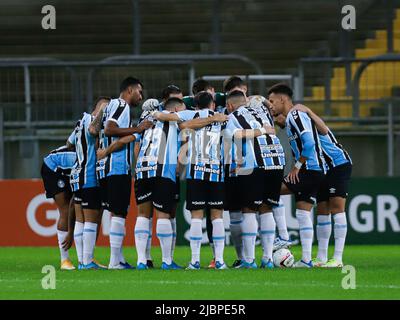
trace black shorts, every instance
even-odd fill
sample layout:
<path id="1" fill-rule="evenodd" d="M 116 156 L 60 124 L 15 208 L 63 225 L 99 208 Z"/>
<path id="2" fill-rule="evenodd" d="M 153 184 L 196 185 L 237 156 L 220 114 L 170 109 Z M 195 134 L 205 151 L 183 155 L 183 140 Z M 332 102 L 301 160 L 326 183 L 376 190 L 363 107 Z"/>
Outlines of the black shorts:
<path id="1" fill-rule="evenodd" d="M 98 210 L 102 207 L 101 206 L 100 187 L 92 187 L 90 188 L 84 188 L 79 190 L 78 193 L 81 199 L 81 205 L 82 209 L 89 209 Z"/>
<path id="2" fill-rule="evenodd" d="M 247 175 L 240 175 L 240 187 L 242 191 L 243 200 L 242 207 L 246 207 L 251 209 L 257 211 L 262 203 L 266 204 L 270 206 L 274 206 L 279 204 L 281 185 L 284 173 L 283 169 L 275 170 L 266 170 L 262 168 L 255 168 L 251 174 Z"/>
<path id="3" fill-rule="evenodd" d="M 230 211 L 240 211 L 242 208 L 242 202 L 243 190 L 240 184 L 240 179 L 237 177 L 225 177 L 225 194 L 224 209 Z"/>
<path id="4" fill-rule="evenodd" d="M 77 204 L 81 205 L 82 201 L 81 192 L 81 190 L 76 190 L 73 194 L 75 195 L 73 196 L 75 204 Z"/>
<path id="5" fill-rule="evenodd" d="M 154 178 L 139 179 L 135 181 L 135 191 L 136 203 L 140 204 L 151 201 L 153 205 L 157 210 L 170 214 L 172 214 L 176 207 L 176 200 L 177 184 L 170 179 L 161 177 L 152 177 Z"/>
<path id="6" fill-rule="evenodd" d="M 333 168 L 329 170 L 321 184 L 317 194 L 317 202 L 323 202 L 328 200 L 333 197 L 338 197 L 347 198 L 348 194 L 348 188 L 351 176 L 352 170 L 352 166 L 350 163 L 346 163 Z"/>
<path id="7" fill-rule="evenodd" d="M 212 182 L 203 180 L 191 179 L 187 179 L 186 206 L 186 210 L 199 210 L 208 208 L 213 209 L 224 209 L 225 187 L 224 182 Z"/>
<path id="8" fill-rule="evenodd" d="M 321 171 L 300 169 L 299 174 L 299 182 L 295 184 L 289 182 L 284 180 L 284 183 L 290 191 L 294 194 L 296 202 L 303 201 L 307 202 L 311 204 L 315 204 L 316 200 L 317 193 L 321 185 L 321 184 L 325 177 L 325 174 Z"/>
<path id="9" fill-rule="evenodd" d="M 54 198 L 56 194 L 60 193 L 65 192 L 69 194 L 73 194 L 72 193 L 69 181 L 69 176 L 63 174 L 59 172 L 55 172 L 50 169 L 44 162 L 41 168 L 41 174 L 43 181 L 44 186 L 46 193 L 46 198 Z"/>
<path id="10" fill-rule="evenodd" d="M 107 179 L 105 178 L 101 179 L 99 179 L 99 188 L 101 204 L 102 208 L 108 210 L 109 207 L 108 202 L 108 194 L 107 183 Z"/>
<path id="11" fill-rule="evenodd" d="M 106 180 L 107 188 L 108 210 L 116 215 L 127 216 L 130 203 L 131 191 L 131 186 L 132 182 L 130 173 L 125 175 L 115 175 L 107 176 Z"/>

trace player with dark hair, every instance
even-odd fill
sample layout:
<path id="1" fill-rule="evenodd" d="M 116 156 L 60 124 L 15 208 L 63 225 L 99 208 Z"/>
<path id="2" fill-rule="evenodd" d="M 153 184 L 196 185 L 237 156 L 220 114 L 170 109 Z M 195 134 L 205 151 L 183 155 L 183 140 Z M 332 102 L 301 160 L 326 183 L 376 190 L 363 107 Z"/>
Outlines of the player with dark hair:
<path id="1" fill-rule="evenodd" d="M 57 224 L 57 235 L 61 258 L 61 270 L 74 270 L 75 268 L 70 259 L 68 251 L 62 246 L 68 236 L 72 236 L 69 232 L 68 224 L 69 208 L 72 196 L 72 193 L 69 181 L 69 176 L 72 168 L 76 161 L 76 155 L 75 150 L 71 150 L 66 146 L 62 146 L 52 151 L 43 159 L 43 163 L 41 169 L 41 174 L 46 194 L 46 198 L 53 198 L 59 212 L 59 218 Z M 71 234 L 73 230 L 69 230 Z"/>
<path id="2" fill-rule="evenodd" d="M 311 210 L 316 200 L 317 193 L 321 184 L 325 177 L 325 162 L 322 152 L 321 143 L 315 123 L 307 114 L 301 111 L 295 110 L 292 100 L 293 93 L 290 87 L 283 83 L 279 83 L 270 88 L 268 92 L 269 106 L 271 111 L 274 116 L 282 115 L 286 117 L 286 130 L 289 140 L 296 162 L 294 166 L 283 182 L 281 192 L 283 194 L 294 193 L 296 204 L 296 216 L 300 229 L 300 238 L 302 246 L 302 259 L 295 263 L 295 267 L 309 268 L 314 266 L 311 260 L 312 252 L 313 228 L 313 223 L 311 219 Z"/>
<path id="3" fill-rule="evenodd" d="M 243 92 L 245 95 L 247 92 L 247 85 L 245 81 L 243 80 L 238 76 L 232 76 L 228 78 L 223 82 L 223 91 L 226 93 L 228 93 L 234 90 L 239 90 Z"/>
<path id="4" fill-rule="evenodd" d="M 352 169 L 352 162 L 348 153 L 336 139 L 333 133 L 321 118 L 317 115 L 309 108 L 303 105 L 297 104 L 294 109 L 308 114 L 310 118 L 314 121 L 317 128 L 325 160 L 328 167 L 328 171 L 317 194 L 317 226 L 318 252 L 317 256 L 313 261 L 313 265 L 319 267 L 343 267 L 342 258 L 347 230 L 347 221 L 345 211 L 346 200 L 348 193 L 348 185 L 350 180 Z M 335 248 L 334 253 L 334 257 L 328 261 L 328 248 L 329 240 L 332 230 L 331 214 L 334 221 Z"/>
<path id="5" fill-rule="evenodd" d="M 165 109 L 165 103 L 170 99 L 174 98 L 176 103 L 180 104 L 180 101 L 183 97 L 181 89 L 175 85 L 168 85 L 162 92 L 162 99 L 161 103 L 156 99 L 152 98 L 145 101 L 142 107 L 143 111 L 139 119 L 139 124 L 150 116 L 151 120 L 150 113 L 157 110 L 161 111 Z M 146 253 L 147 265 L 150 269 L 154 267 L 151 255 L 152 232 L 153 228 L 153 211 L 149 218 L 149 235 L 147 244 L 146 249 Z M 173 247 L 172 251 L 174 251 L 176 240 L 176 224 L 175 211 L 174 214 L 171 214 L 171 223 L 173 227 Z M 179 176 L 179 172 L 177 172 L 176 187 L 176 203 L 180 202 L 179 201 L 180 185 Z M 139 154 L 140 139 L 139 141 L 138 139 L 134 145 L 134 151 L 135 159 L 137 159 Z M 173 100 L 168 102 L 173 104 Z M 180 110 L 181 106 L 178 106 L 178 110 Z"/>
<path id="6" fill-rule="evenodd" d="M 197 107 L 196 111 L 187 110 L 173 114 L 159 113 L 155 113 L 155 118 L 164 121 L 176 121 L 183 122 L 179 125 L 181 129 L 188 128 L 186 123 L 199 119 L 207 122 L 207 125 L 200 127 L 190 134 L 188 149 L 189 153 L 188 158 L 189 163 L 187 167 L 187 208 L 192 214 L 190 234 L 190 240 L 192 252 L 192 258 L 187 269 L 200 269 L 200 252 L 202 237 L 202 221 L 205 209 L 210 208 L 213 227 L 213 238 L 215 246 L 216 264 L 216 269 L 225 269 L 226 267 L 223 258 L 225 231 L 222 216 L 224 195 L 223 184 L 222 143 L 221 129 L 226 118 L 223 114 L 214 112 L 215 104 L 211 94 L 205 91 L 197 94 L 194 100 Z"/>
<path id="7" fill-rule="evenodd" d="M 70 183 L 74 192 L 76 221 L 75 225 L 74 236 L 76 243 L 78 258 L 80 264 L 79 269 L 105 269 L 93 260 L 93 258 L 99 223 L 101 215 L 101 199 L 100 192 L 96 175 L 96 150 L 97 136 L 90 133 L 89 128 L 93 119 L 99 112 L 102 107 L 102 103 L 104 99 L 99 99 L 91 115 L 85 112 L 83 116 L 78 122 L 74 131 L 69 139 L 69 143 L 75 145 L 76 156 L 77 160 L 71 172 Z M 79 230 L 78 223 L 83 224 L 83 230 Z"/>
<path id="8" fill-rule="evenodd" d="M 214 91 L 214 88 L 208 81 L 201 78 L 199 78 L 193 83 L 192 88 L 192 92 L 194 96 L 200 92 L 203 91 Z"/>
<path id="9" fill-rule="evenodd" d="M 272 254 L 275 231 L 275 222 L 271 207 L 279 202 L 280 194 L 280 189 L 285 161 L 283 149 L 275 133 L 271 116 L 268 110 L 258 107 L 257 109 L 246 106 L 246 97 L 242 90 L 233 90 L 227 97 L 227 107 L 230 114 L 226 132 L 228 139 L 235 140 L 233 156 L 230 160 L 236 165 L 231 168 L 232 175 L 237 175 L 242 191 L 241 207 L 244 219 L 241 223 L 244 256 L 240 268 L 257 268 L 255 261 L 255 241 L 258 229 L 257 212 L 260 217 L 260 234 L 263 246 L 263 257 L 261 261 L 261 267 L 273 269 Z"/>
<path id="10" fill-rule="evenodd" d="M 130 268 L 130 265 L 126 264 L 123 258 L 122 251 L 122 245 L 125 234 L 125 220 L 127 215 L 130 202 L 131 188 L 131 162 L 133 146 L 131 144 L 127 144 L 120 150 L 110 154 L 105 161 L 105 171 L 107 190 L 108 209 L 111 213 L 110 240 L 111 254 L 109 266 L 110 269 L 121 269 Z M 120 88 L 120 95 L 118 99 L 112 99 L 105 109 L 103 118 L 104 128 L 104 133 L 103 144 L 105 149 L 113 142 L 124 136 L 140 133 L 152 125 L 152 122 L 143 122 L 141 126 L 132 128 L 131 123 L 130 109 L 138 104 L 143 98 L 142 93 L 143 87 L 141 82 L 137 78 L 129 77 L 122 81 Z"/>

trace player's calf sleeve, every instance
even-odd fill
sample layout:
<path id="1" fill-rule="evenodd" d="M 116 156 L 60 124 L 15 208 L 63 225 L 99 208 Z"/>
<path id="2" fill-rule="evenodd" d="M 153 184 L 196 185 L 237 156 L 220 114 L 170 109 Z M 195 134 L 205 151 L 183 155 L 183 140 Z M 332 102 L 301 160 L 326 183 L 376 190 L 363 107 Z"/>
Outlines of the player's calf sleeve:
<path id="1" fill-rule="evenodd" d="M 58 245 L 59 245 L 61 260 L 62 261 L 66 259 L 69 259 L 69 255 L 68 250 L 64 250 L 62 244 L 65 240 L 68 234 L 68 232 L 66 231 L 57 230 Z"/>
<path id="2" fill-rule="evenodd" d="M 225 242 L 225 231 L 224 222 L 222 218 L 217 218 L 219 219 L 214 219 L 212 222 L 213 227 L 212 231 L 212 235 L 215 251 L 215 260 L 220 262 L 221 263 L 225 262 L 224 261 L 223 257 Z"/>
<path id="3" fill-rule="evenodd" d="M 241 223 L 243 218 L 242 214 L 239 210 L 238 212 L 230 212 L 230 230 L 233 244 L 235 248 L 238 260 L 239 259 L 243 259 L 243 251 L 242 234 Z"/>
<path id="4" fill-rule="evenodd" d="M 327 261 L 328 249 L 329 241 L 331 234 L 331 216 L 329 215 L 318 215 L 317 218 L 317 224 L 316 229 L 318 244 L 318 251 L 317 258 L 322 261 L 325 262 Z"/>
<path id="5" fill-rule="evenodd" d="M 137 217 L 136 223 L 135 226 L 135 244 L 138 257 L 138 259 L 137 264 L 141 263 L 146 264 L 147 262 L 146 255 L 146 251 L 147 243 L 150 231 L 149 230 L 149 219 L 145 217 Z"/>
<path id="6" fill-rule="evenodd" d="M 200 253 L 202 238 L 202 219 L 193 219 L 192 217 L 191 221 L 190 232 L 190 245 L 192 254 L 192 258 L 191 263 L 193 264 L 200 260 Z"/>
<path id="7" fill-rule="evenodd" d="M 258 228 L 257 218 L 255 213 L 243 213 L 243 220 L 241 226 L 242 231 L 243 247 L 244 258 L 246 262 L 251 263 L 255 258 L 255 242 L 257 234 Z"/>
<path id="8" fill-rule="evenodd" d="M 344 247 L 347 231 L 347 220 L 345 212 L 341 212 L 343 213 L 333 214 L 334 226 L 335 248 L 334 254 L 334 258 L 339 261 L 342 261 L 342 258 Z"/>
<path id="9" fill-rule="evenodd" d="M 160 242 L 161 249 L 162 253 L 162 261 L 169 265 L 172 263 L 171 254 L 171 250 L 173 233 L 171 224 L 170 219 L 159 219 L 161 218 L 157 219 L 156 230 L 157 236 Z"/>
<path id="10" fill-rule="evenodd" d="M 307 263 L 311 260 L 312 245 L 313 237 L 313 224 L 311 218 L 311 213 L 308 211 L 297 209 L 296 212 L 296 217 L 298 221 L 299 225 L 300 233 L 300 237 L 302 248 L 302 260 Z"/>
<path id="11" fill-rule="evenodd" d="M 83 235 L 84 223 L 82 223 L 77 221 L 75 222 L 74 233 L 74 241 L 78 258 L 78 262 L 81 263 L 83 263 Z"/>
<path id="12" fill-rule="evenodd" d="M 113 217 L 111 219 L 110 233 L 109 238 L 110 236 L 110 246 L 111 250 L 110 265 L 114 266 L 118 265 L 121 261 L 121 253 L 122 245 L 125 234 L 125 218 Z"/>
<path id="13" fill-rule="evenodd" d="M 272 259 L 273 243 L 274 241 L 276 224 L 272 212 L 268 212 L 260 215 L 260 228 L 261 240 L 263 244 L 263 258 L 270 259 Z"/>
<path id="14" fill-rule="evenodd" d="M 282 201 L 280 201 L 278 206 L 274 207 L 273 208 L 273 214 L 276 224 L 278 232 L 278 234 L 281 238 L 285 240 L 289 240 L 289 235 L 287 229 L 286 219 L 285 212 L 285 208 Z"/>
<path id="15" fill-rule="evenodd" d="M 153 232 L 153 219 L 152 216 L 149 220 L 149 236 L 147 241 L 146 250 L 146 260 L 152 260 L 151 255 L 151 248 Z"/>
<path id="16" fill-rule="evenodd" d="M 171 223 L 173 236 L 172 239 L 171 252 L 171 256 L 173 260 L 174 253 L 176 242 L 177 231 L 176 226 L 176 218 L 172 218 L 170 219 Z"/>
<path id="17" fill-rule="evenodd" d="M 93 254 L 96 241 L 97 227 L 97 223 L 90 222 L 86 222 L 84 223 L 83 236 L 83 263 L 86 265 L 93 261 Z"/>

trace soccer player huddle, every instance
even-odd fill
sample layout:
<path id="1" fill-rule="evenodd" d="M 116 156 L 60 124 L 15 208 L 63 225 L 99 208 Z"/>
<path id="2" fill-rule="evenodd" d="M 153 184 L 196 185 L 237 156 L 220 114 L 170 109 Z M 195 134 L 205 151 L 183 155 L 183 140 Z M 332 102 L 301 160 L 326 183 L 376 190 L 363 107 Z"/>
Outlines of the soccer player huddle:
<path id="1" fill-rule="evenodd" d="M 163 90 L 161 103 L 156 99 L 147 99 L 142 106 L 143 112 L 136 127 L 132 125 L 131 110 L 143 100 L 143 83 L 130 76 L 121 82 L 119 99 L 100 97 L 95 103 L 91 114 L 84 113 L 64 146 L 53 151 L 43 159 L 42 174 L 47 196 L 54 199 L 60 211 L 57 232 L 61 256 L 61 270 L 75 270 L 67 252 L 74 241 L 79 262 L 78 269 L 107 269 L 93 258 L 103 210 L 111 212 L 109 269 L 136 269 L 124 258 L 122 246 L 126 231 L 125 221 L 129 210 L 132 180 L 132 166 L 134 161 L 134 186 L 137 208 L 137 216 L 134 230 L 137 255 L 136 270 L 154 268 L 150 253 L 152 236 L 153 214 L 156 218 L 156 235 L 160 243 L 162 255 L 162 270 L 184 269 L 173 260 L 176 238 L 176 211 L 180 196 L 181 175 L 186 178 L 186 209 L 191 212 L 190 235 L 191 258 L 186 269 L 199 270 L 203 219 L 207 216 L 207 230 L 214 257 L 210 266 L 216 269 L 229 269 L 224 261 L 225 233 L 223 210 L 229 211 L 231 234 L 237 257 L 231 268 L 274 268 L 273 251 L 291 247 L 285 219 L 285 210 L 280 195 L 294 194 L 303 257 L 292 265 L 300 268 L 323 267 L 341 267 L 347 227 L 345 205 L 352 168 L 351 159 L 321 118 L 306 106 L 293 103 L 291 88 L 281 82 L 268 89 L 267 97 L 247 95 L 247 84 L 239 77 L 233 76 L 223 81 L 223 93 L 216 93 L 210 83 L 202 79 L 196 80 L 192 88 L 193 96 L 184 97 L 180 88 L 172 84 Z M 295 161 L 294 167 L 284 177 L 285 157 L 284 150 L 274 128 L 275 124 L 286 131 Z M 312 259 L 312 246 L 314 227 L 310 212 L 316 203 L 318 252 L 316 258 Z M 333 216 L 335 247 L 333 259 L 328 259 L 328 245 L 332 230 Z M 263 254 L 260 263 L 256 263 L 255 250 L 257 234 L 261 241 Z"/>

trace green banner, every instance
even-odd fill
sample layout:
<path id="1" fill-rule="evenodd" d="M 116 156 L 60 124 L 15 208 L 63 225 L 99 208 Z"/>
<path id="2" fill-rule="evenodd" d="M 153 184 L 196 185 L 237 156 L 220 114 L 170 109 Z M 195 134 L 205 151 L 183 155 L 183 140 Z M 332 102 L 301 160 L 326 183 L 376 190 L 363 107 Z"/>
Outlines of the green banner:
<path id="1" fill-rule="evenodd" d="M 346 210 L 348 229 L 346 244 L 400 244 L 400 178 L 353 178 L 350 185 L 349 195 L 346 205 Z M 177 243 L 180 245 L 189 245 L 190 213 L 185 208 L 186 183 L 182 180 L 181 185 L 181 201 L 179 204 L 177 212 L 177 224 L 178 228 L 177 237 Z M 297 243 L 299 239 L 298 223 L 295 217 L 295 207 L 294 202 L 291 196 L 282 197 L 285 204 L 287 223 L 290 235 L 293 241 Z M 229 246 L 230 241 L 229 224 L 229 213 L 224 211 L 224 219 L 227 237 L 226 241 Z M 203 243 L 208 243 L 206 231 L 206 224 L 204 218 L 203 225 Z M 333 241 L 333 232 L 330 240 Z"/>

